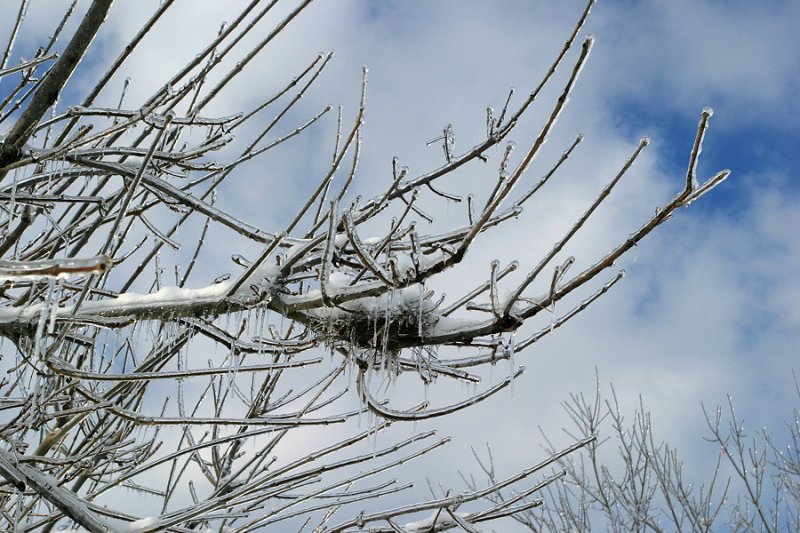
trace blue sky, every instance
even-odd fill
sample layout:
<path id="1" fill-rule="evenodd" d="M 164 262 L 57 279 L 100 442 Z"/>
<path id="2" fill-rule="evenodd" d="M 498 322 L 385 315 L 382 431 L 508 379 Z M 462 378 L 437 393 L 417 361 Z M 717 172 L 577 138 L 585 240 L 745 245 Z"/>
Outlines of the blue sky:
<path id="1" fill-rule="evenodd" d="M 570 103 L 530 179 L 536 179 L 579 131 L 587 134 L 583 146 L 558 177 L 547 197 L 503 232 L 483 239 L 463 266 L 440 282 L 439 290 L 456 290 L 463 279 L 482 280 L 492 257 L 531 264 L 629 155 L 643 134 L 654 141 L 623 186 L 568 253 L 586 262 L 632 231 L 680 187 L 702 107 L 715 108 L 699 171 L 705 179 L 724 167 L 734 170 L 728 181 L 655 232 L 621 264 L 629 275 L 607 298 L 516 360 L 530 369 L 513 390 L 435 426 L 457 438 L 445 456 L 409 472 L 413 478 L 425 470 L 460 489 L 455 469 L 476 470 L 468 448 L 490 440 L 495 450 L 504 450 L 499 467 L 510 473 L 541 457 L 538 426 L 556 435 L 565 421 L 559 405 L 572 392 L 592 392 L 597 368 L 602 383 L 613 382 L 624 408 L 636 409 L 639 396 L 653 413 L 657 435 L 676 444 L 699 476 L 707 455 L 701 406 L 722 403 L 729 392 L 749 425 L 770 427 L 782 437 L 780 421 L 796 406 L 791 371 L 799 371 L 800 321 L 800 155 L 800 54 L 795 35 L 800 5 L 793 1 L 760 2 L 699 0 L 651 1 L 600 0 L 583 32 L 596 35 L 595 49 Z M 214 105 L 219 114 L 237 111 L 256 102 L 319 51 L 337 50 L 334 63 L 291 120 L 300 121 L 328 104 L 344 104 L 346 118 L 356 111 L 361 64 L 370 65 L 367 123 L 358 189 L 368 195 L 385 176 L 392 156 L 397 155 L 417 173 L 440 163 L 441 151 L 424 146 L 449 122 L 456 128 L 457 149 L 469 147 L 482 133 L 486 105 L 500 108 L 510 86 L 522 95 L 539 80 L 582 10 L 584 2 L 532 2 L 318 0 Z M 221 205 L 236 208 L 240 217 L 269 229 L 277 226 L 327 162 L 336 123 L 331 119 L 262 167 L 249 166 L 220 198 Z M 179 1 L 164 30 L 146 43 L 104 97 L 113 102 L 125 76 L 132 78 L 128 102 L 140 100 L 157 88 L 175 67 L 201 47 L 199 35 L 211 35 L 232 11 L 219 2 Z M 96 49 L 70 84 L 68 95 L 82 93 L 157 2 L 117 2 Z M 208 260 L 209 278 L 219 275 L 237 244 L 221 241 L 219 258 Z M 542 115 L 536 110 L 513 136 L 519 147 L 530 139 Z M 480 189 L 481 168 L 467 169 L 451 187 Z M 43 2 L 33 1 L 31 28 L 46 28 Z M 443 224 L 456 216 L 445 208 Z M 446 395 L 430 389 L 433 400 Z"/>

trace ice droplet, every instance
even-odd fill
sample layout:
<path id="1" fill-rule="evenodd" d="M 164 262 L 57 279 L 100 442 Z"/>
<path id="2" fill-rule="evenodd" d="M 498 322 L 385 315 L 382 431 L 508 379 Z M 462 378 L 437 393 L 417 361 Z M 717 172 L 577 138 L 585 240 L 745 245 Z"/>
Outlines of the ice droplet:
<path id="1" fill-rule="evenodd" d="M 230 273 L 226 273 L 214 279 L 213 282 L 214 284 L 218 284 L 228 280 L 231 276 Z"/>

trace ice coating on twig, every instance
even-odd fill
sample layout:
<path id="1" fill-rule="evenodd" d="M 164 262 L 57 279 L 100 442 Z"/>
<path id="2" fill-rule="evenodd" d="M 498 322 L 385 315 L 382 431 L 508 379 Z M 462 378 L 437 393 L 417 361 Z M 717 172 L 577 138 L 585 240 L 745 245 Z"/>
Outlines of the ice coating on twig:
<path id="1" fill-rule="evenodd" d="M 0 260 L 0 280 L 19 280 L 58 277 L 64 278 L 76 275 L 99 274 L 106 272 L 112 267 L 112 261 L 106 254 L 88 258 L 73 258 L 21 261 Z"/>

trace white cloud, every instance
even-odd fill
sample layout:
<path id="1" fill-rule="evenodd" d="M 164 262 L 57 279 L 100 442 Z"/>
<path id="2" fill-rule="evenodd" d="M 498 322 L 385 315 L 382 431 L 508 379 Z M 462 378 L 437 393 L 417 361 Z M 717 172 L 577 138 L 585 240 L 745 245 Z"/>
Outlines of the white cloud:
<path id="1" fill-rule="evenodd" d="M 775 2 L 767 9 L 758 4 L 742 2 L 678 2 L 644 2 L 597 10 L 598 34 L 612 46 L 602 60 L 603 71 L 618 72 L 616 82 L 609 81 L 621 98 L 633 97 L 642 102 L 675 112 L 682 112 L 686 105 L 695 106 L 714 101 L 715 106 L 736 111 L 736 119 L 745 123 L 768 120 L 764 113 L 769 113 L 771 122 L 782 122 L 788 119 L 781 111 L 791 102 L 798 84 L 798 49 L 791 45 L 794 23 L 800 13 L 794 2 Z"/>

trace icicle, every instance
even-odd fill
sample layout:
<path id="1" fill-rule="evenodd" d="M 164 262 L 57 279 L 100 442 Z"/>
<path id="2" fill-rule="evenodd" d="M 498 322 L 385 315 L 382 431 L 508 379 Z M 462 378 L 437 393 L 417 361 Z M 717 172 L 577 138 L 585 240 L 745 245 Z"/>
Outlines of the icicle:
<path id="1" fill-rule="evenodd" d="M 232 343 L 230 347 L 231 352 L 230 355 L 230 362 L 231 376 L 233 379 L 238 372 L 240 364 L 240 355 L 238 351 Z"/>
<path id="2" fill-rule="evenodd" d="M 55 282 L 54 278 L 48 278 L 47 284 L 48 286 L 46 296 L 44 302 L 40 305 L 39 312 L 39 318 L 35 334 L 34 355 L 35 359 L 41 359 L 41 356 L 43 349 L 45 330 L 53 300 L 54 299 L 53 295 L 55 287 Z"/>
<path id="3" fill-rule="evenodd" d="M 254 323 L 255 331 L 250 335 L 255 334 L 260 336 L 265 330 L 266 316 L 267 312 L 265 309 L 258 307 L 260 308 L 256 308 L 256 315 Z M 260 342 L 258 350 L 258 355 L 263 355 L 264 344 Z"/>
<path id="4" fill-rule="evenodd" d="M 350 365 L 351 379 L 352 381 L 352 375 L 359 371 L 359 370 L 355 368 L 355 364 L 351 361 L 357 357 L 357 352 L 351 352 L 352 356 Z M 361 429 L 362 415 L 366 410 L 363 409 L 359 409 L 356 417 L 357 427 Z M 364 379 L 364 387 L 367 387 L 366 374 L 361 377 Z"/>
<path id="5" fill-rule="evenodd" d="M 377 349 L 378 343 L 378 313 L 377 309 L 373 308 L 370 311 L 372 315 L 372 322 L 373 326 L 372 337 L 372 346 Z"/>
<path id="6" fill-rule="evenodd" d="M 378 420 L 376 416 L 371 412 L 370 413 L 368 424 L 371 432 L 372 450 L 372 455 L 374 459 L 377 454 L 377 436 L 378 432 L 377 430 Z"/>
<path id="7" fill-rule="evenodd" d="M 154 260 L 155 276 L 155 287 L 157 291 L 161 289 L 161 274 L 163 270 L 161 267 L 161 253 L 160 251 L 156 253 Z M 116 249 L 117 243 L 121 242 L 121 234 L 117 234 L 114 239 L 114 245 Z"/>
<path id="8" fill-rule="evenodd" d="M 55 330 L 55 324 L 58 313 L 59 306 L 58 303 L 61 297 L 63 290 L 63 279 L 58 278 L 55 284 L 55 290 L 57 293 L 48 304 L 49 320 L 47 331 L 47 335 L 53 335 Z"/>
<path id="9" fill-rule="evenodd" d="M 17 527 L 20 523 L 23 509 L 24 505 L 24 496 L 23 498 L 24 491 L 17 488 L 16 491 L 16 505 L 14 519 L 14 533 L 18 531 Z"/>
<path id="10" fill-rule="evenodd" d="M 16 209 L 16 198 L 18 177 L 18 173 L 19 169 L 14 169 L 14 172 L 12 174 L 12 185 L 8 210 L 10 214 L 9 221 L 9 227 L 14 220 L 14 217 Z"/>
<path id="11" fill-rule="evenodd" d="M 420 288 L 419 294 L 418 305 L 418 334 L 420 342 L 422 341 L 423 337 L 423 310 L 424 302 L 425 286 L 423 282 Z"/>
<path id="12" fill-rule="evenodd" d="M 184 394 L 182 385 L 183 379 L 179 378 L 177 379 L 178 415 L 183 418 L 185 415 Z"/>
<path id="13" fill-rule="evenodd" d="M 390 337 L 391 315 L 391 309 L 394 297 L 394 291 L 390 291 L 386 300 L 386 304 L 384 310 L 384 319 L 381 343 L 380 366 L 380 370 L 383 371 L 391 372 L 391 361 L 386 360 L 390 357 L 390 353 L 387 350 L 387 345 Z"/>
<path id="14" fill-rule="evenodd" d="M 511 331 L 508 341 L 504 348 L 508 357 L 509 364 L 508 365 L 510 384 L 510 389 L 512 397 L 514 393 L 514 379 L 513 379 L 515 371 L 515 331 Z"/>

